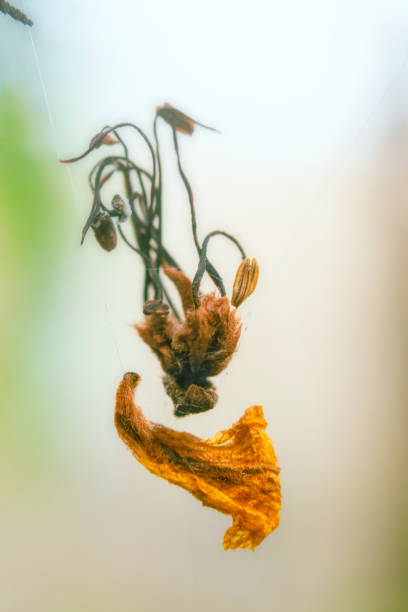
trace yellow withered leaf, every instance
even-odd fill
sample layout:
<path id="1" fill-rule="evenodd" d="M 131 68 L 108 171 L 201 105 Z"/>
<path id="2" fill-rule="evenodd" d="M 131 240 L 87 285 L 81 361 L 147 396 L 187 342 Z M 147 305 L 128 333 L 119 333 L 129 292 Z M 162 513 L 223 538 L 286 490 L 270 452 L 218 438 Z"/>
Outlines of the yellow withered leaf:
<path id="1" fill-rule="evenodd" d="M 253 406 L 247 409 L 242 417 L 229 430 L 221 431 L 211 439 L 205 440 L 188 433 L 176 431 L 159 424 L 149 422 L 134 401 L 134 391 L 141 378 L 135 373 L 127 373 L 119 385 L 116 397 L 115 424 L 119 435 L 132 452 L 136 459 L 151 472 L 187 490 L 205 505 L 232 516 L 233 524 L 225 533 L 223 544 L 225 549 L 246 548 L 254 549 L 278 526 L 281 501 L 279 469 L 272 444 L 265 431 L 266 423 L 261 406 Z"/>

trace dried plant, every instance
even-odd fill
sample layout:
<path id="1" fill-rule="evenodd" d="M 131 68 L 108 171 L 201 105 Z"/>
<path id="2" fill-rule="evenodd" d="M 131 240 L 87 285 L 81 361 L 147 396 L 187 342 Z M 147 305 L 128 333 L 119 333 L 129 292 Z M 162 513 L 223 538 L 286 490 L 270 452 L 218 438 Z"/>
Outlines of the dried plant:
<path id="1" fill-rule="evenodd" d="M 252 293 L 256 286 L 259 270 L 256 260 L 251 263 L 237 239 L 224 231 L 216 230 L 209 233 L 201 244 L 198 237 L 193 191 L 182 167 L 177 132 L 191 135 L 197 125 L 214 130 L 197 122 L 172 106 L 166 104 L 157 108 L 153 125 L 154 145 L 138 126 L 128 123 L 103 128 L 91 141 L 86 151 L 81 156 L 63 161 L 68 164 L 82 159 L 92 151 L 104 145 L 122 145 L 123 155 L 107 155 L 95 165 L 88 176 L 93 196 L 93 201 L 90 213 L 83 229 L 81 243 L 91 227 L 100 246 L 109 252 L 116 248 L 118 236 L 141 257 L 145 270 L 143 295 L 145 322 L 135 325 L 140 337 L 148 344 L 159 359 L 165 374 L 163 381 L 166 391 L 173 401 L 176 417 L 206 411 L 214 407 L 217 397 L 213 383 L 208 380 L 222 371 L 230 360 L 237 346 L 241 328 L 235 309 Z M 192 282 L 185 276 L 177 262 L 163 243 L 162 164 L 157 129 L 159 118 L 171 126 L 179 173 L 186 190 L 190 209 L 193 239 L 199 256 L 197 271 Z M 232 303 L 227 299 L 223 279 L 207 256 L 209 241 L 216 236 L 221 236 L 232 242 L 238 249 L 243 261 L 238 270 L 233 290 Z M 130 127 L 140 135 L 148 149 L 152 162 L 150 172 L 130 160 L 127 146 L 118 131 Z M 122 178 L 125 195 L 115 194 L 109 207 L 103 203 L 102 188 L 117 174 Z M 174 283 L 180 295 L 184 314 L 184 319 L 170 297 L 164 281 L 166 277 Z M 209 274 L 220 294 L 200 295 L 200 285 L 205 271 Z M 133 227 L 133 240 L 123 231 L 127 223 Z"/>
<path id="2" fill-rule="evenodd" d="M 193 192 L 182 166 L 177 133 L 192 135 L 197 124 L 211 130 L 169 105 L 157 107 L 153 125 L 154 144 L 138 126 L 128 122 L 104 128 L 92 139 L 84 154 L 63 163 L 78 161 L 103 145 L 121 145 L 123 154 L 109 155 L 96 163 L 88 177 L 93 196 L 92 206 L 82 232 L 81 244 L 91 227 L 100 246 L 107 251 L 115 250 L 119 236 L 141 259 L 144 265 L 143 312 L 146 320 L 134 325 L 139 335 L 158 358 L 164 372 L 163 384 L 174 405 L 175 415 L 180 417 L 213 409 L 217 401 L 216 389 L 211 379 L 227 367 L 237 347 L 241 331 L 241 324 L 236 309 L 255 290 L 260 269 L 256 260 L 247 258 L 241 244 L 232 235 L 220 230 L 211 231 L 201 243 L 198 236 Z M 224 548 L 255 548 L 279 523 L 279 512 L 281 504 L 279 470 L 272 444 L 265 432 L 266 424 L 261 406 L 251 406 L 231 429 L 220 432 L 212 439 L 205 440 L 149 422 L 134 402 L 133 395 L 139 380 L 139 374 L 127 373 L 119 385 L 116 398 L 115 422 L 119 435 L 140 463 L 153 473 L 186 489 L 206 505 L 233 516 L 233 524 L 224 537 Z M 157 128 L 159 118 L 171 126 L 179 174 L 186 190 L 190 211 L 193 238 L 198 255 L 197 271 L 191 282 L 163 243 L 162 167 Z M 222 277 L 207 256 L 209 241 L 216 236 L 227 238 L 238 248 L 242 261 L 238 268 L 230 301 L 227 297 Z M 151 156 L 151 169 L 146 170 L 130 159 L 128 149 L 120 133 L 123 128 L 133 128 L 143 140 Z M 108 207 L 102 200 L 102 188 L 117 174 L 123 179 L 124 195 L 115 194 Z M 183 311 L 181 316 L 166 287 L 166 281 L 172 282 L 178 293 Z M 215 284 L 215 292 L 200 294 L 200 284 L 206 272 Z M 134 229 L 132 240 L 125 232 L 126 223 Z"/>

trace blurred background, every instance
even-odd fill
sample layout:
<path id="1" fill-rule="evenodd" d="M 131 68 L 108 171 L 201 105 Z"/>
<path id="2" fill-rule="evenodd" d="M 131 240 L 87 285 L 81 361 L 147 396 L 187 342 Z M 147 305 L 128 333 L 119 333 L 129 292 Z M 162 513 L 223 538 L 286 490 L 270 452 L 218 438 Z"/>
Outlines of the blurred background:
<path id="1" fill-rule="evenodd" d="M 14 1 L 35 21 L 32 30 L 0 14 L 0 498 L 0 609 L 9 612 L 212 611 L 403 611 L 408 609 L 407 447 L 408 361 L 408 5 L 401 0 L 310 0 L 189 3 L 185 1 Z M 200 237 L 219 227 L 236 235 L 262 268 L 258 289 L 241 309 L 243 332 L 239 350 L 228 370 L 218 377 L 219 403 L 214 411 L 176 421 L 161 385 L 159 364 L 129 326 L 141 318 L 142 265 L 123 244 L 110 254 L 101 250 L 90 234 L 80 249 L 80 232 L 91 204 L 86 176 L 101 151 L 68 168 L 56 160 L 81 153 L 101 126 L 130 119 L 150 133 L 155 106 L 166 101 L 221 131 L 221 135 L 197 129 L 192 138 L 180 136 L 182 156 L 196 194 Z M 128 453 L 113 427 L 114 393 L 123 372 L 136 370 L 143 378 L 136 397 L 148 418 L 207 438 L 236 421 L 248 406 L 262 403 L 281 468 L 283 502 L 280 527 L 255 551 L 223 551 L 221 538 L 232 519 L 204 507 L 187 492 L 149 474 Z M 187 202 L 178 177 L 168 128 L 160 128 L 165 167 L 165 240 L 190 275 L 198 265 L 190 232 Z M 230 289 L 239 260 L 230 245 L 214 241 L 210 253 Z M 149 164 L 142 145 L 129 135 L 133 155 Z"/>

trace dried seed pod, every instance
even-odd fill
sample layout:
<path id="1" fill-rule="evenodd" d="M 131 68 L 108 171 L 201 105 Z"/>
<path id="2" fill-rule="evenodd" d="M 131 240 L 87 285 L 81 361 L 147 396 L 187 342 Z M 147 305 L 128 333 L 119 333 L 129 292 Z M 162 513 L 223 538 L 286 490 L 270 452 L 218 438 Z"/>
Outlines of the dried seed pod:
<path id="1" fill-rule="evenodd" d="M 125 222 L 129 218 L 131 214 L 131 210 L 130 205 L 128 199 L 117 194 L 112 197 L 112 208 L 118 212 L 118 218 L 119 222 Z"/>
<path id="2" fill-rule="evenodd" d="M 99 212 L 91 226 L 94 232 L 96 238 L 98 242 L 103 249 L 107 251 L 111 251 L 116 247 L 117 243 L 117 236 L 116 229 L 112 220 L 108 213 L 104 212 Z"/>
<path id="3" fill-rule="evenodd" d="M 236 307 L 237 307 L 248 297 L 252 294 L 256 287 L 259 275 L 259 266 L 257 260 L 246 258 L 240 265 L 237 271 L 233 287 L 233 292 L 231 300 L 231 304 Z"/>

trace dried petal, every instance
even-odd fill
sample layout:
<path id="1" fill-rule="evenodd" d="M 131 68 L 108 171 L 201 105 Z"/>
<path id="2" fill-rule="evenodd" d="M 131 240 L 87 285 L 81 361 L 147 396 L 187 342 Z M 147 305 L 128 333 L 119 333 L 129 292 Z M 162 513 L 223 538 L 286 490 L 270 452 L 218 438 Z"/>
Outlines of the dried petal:
<path id="1" fill-rule="evenodd" d="M 233 306 L 237 307 L 248 297 L 252 294 L 256 287 L 259 275 L 259 266 L 257 260 L 247 258 L 242 261 L 237 271 L 233 287 L 233 293 L 231 303 Z"/>
<path id="2" fill-rule="evenodd" d="M 99 212 L 91 226 L 95 234 L 96 239 L 102 248 L 107 251 L 111 251 L 116 247 L 117 243 L 117 236 L 115 227 L 113 222 L 109 215 L 105 212 Z"/>
<path id="3" fill-rule="evenodd" d="M 184 312 L 194 309 L 194 303 L 192 293 L 192 284 L 189 278 L 181 271 L 164 264 L 163 269 L 167 277 L 173 282 L 176 287 L 181 299 Z"/>
<path id="4" fill-rule="evenodd" d="M 233 525 L 225 533 L 223 543 L 224 549 L 245 548 L 255 549 L 278 525 L 281 500 L 279 470 L 272 443 L 265 432 L 266 424 L 261 406 L 253 406 L 246 410 L 243 416 L 229 430 L 221 431 L 211 439 L 204 440 L 185 432 L 180 432 L 148 421 L 134 401 L 134 390 L 141 379 L 137 374 L 127 373 L 119 385 L 116 396 L 115 423 L 119 435 L 132 452 L 136 459 L 152 473 L 187 490 L 206 505 L 233 517 Z"/>

